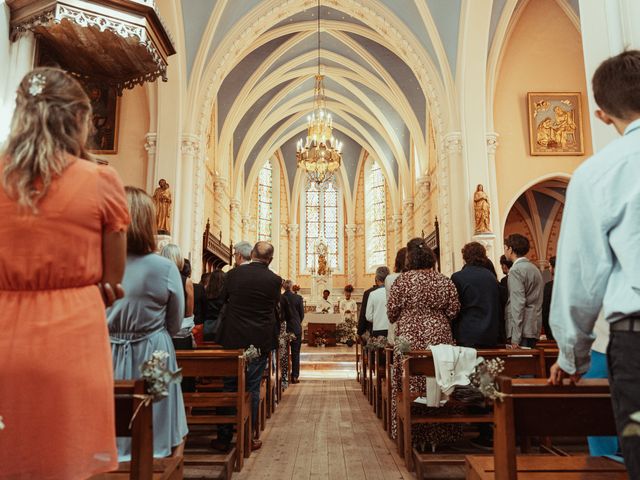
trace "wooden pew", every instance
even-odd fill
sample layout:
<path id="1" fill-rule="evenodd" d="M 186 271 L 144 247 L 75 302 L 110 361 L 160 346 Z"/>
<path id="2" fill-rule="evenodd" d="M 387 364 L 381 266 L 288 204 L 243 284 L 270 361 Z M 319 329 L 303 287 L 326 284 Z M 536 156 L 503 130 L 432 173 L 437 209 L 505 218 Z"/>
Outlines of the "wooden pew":
<path id="1" fill-rule="evenodd" d="M 252 435 L 251 426 L 251 394 L 245 390 L 245 363 L 242 350 L 184 350 L 176 352 L 177 361 L 184 377 L 236 377 L 238 381 L 238 392 L 213 392 L 209 391 L 183 394 L 185 406 L 187 411 L 187 421 L 189 425 L 205 425 L 210 426 L 226 424 L 232 424 L 236 426 L 236 470 L 240 471 L 243 467 L 244 459 L 250 456 Z M 194 414 L 193 409 L 217 409 L 221 407 L 236 407 L 236 413 L 231 415 L 218 413 L 212 414 Z"/>
<path id="2" fill-rule="evenodd" d="M 612 409 L 608 382 L 604 380 L 582 380 L 579 385 L 550 386 L 544 379 L 514 379 L 499 377 L 498 384 L 500 391 L 508 396 L 504 400 L 496 402 L 494 412 L 495 423 L 494 446 L 494 456 L 466 456 L 467 480 L 522 480 L 546 478 L 555 480 L 574 479 L 622 480 L 628 478 L 623 465 L 606 458 L 581 456 L 516 456 L 516 436 L 565 436 L 616 435 L 616 429 Z"/>
<path id="3" fill-rule="evenodd" d="M 382 386 L 384 381 L 386 380 L 386 371 L 385 367 L 386 365 L 385 348 L 380 348 L 373 351 L 373 373 L 372 392 L 374 412 L 378 418 L 383 418 Z"/>
<path id="4" fill-rule="evenodd" d="M 384 365 L 385 373 L 381 381 L 381 405 L 383 426 L 391 439 L 391 409 L 392 387 L 393 378 L 392 377 L 393 353 L 393 348 L 388 347 L 384 349 L 384 355 L 385 361 Z"/>
<path id="5" fill-rule="evenodd" d="M 363 346 L 362 350 L 361 365 L 361 388 L 364 395 L 368 397 L 368 374 L 367 376 L 368 368 L 368 357 L 367 352 Z"/>
<path id="6" fill-rule="evenodd" d="M 114 387 L 116 437 L 131 437 L 131 462 L 121 462 L 116 471 L 93 476 L 90 480 L 181 480 L 183 476 L 183 457 L 179 456 L 157 459 L 153 459 L 153 426 L 152 403 L 144 404 L 145 384 L 143 380 L 116 380 Z"/>
<path id="7" fill-rule="evenodd" d="M 367 360 L 367 369 L 366 373 L 367 381 L 367 395 L 370 405 L 373 407 L 375 412 L 374 395 L 375 369 L 375 361 L 374 350 L 368 349 L 365 353 Z"/>
<path id="8" fill-rule="evenodd" d="M 361 341 L 359 335 L 355 343 L 356 366 L 357 381 L 361 383 L 362 383 L 361 366 L 361 360 L 360 362 L 361 354 Z"/>
<path id="9" fill-rule="evenodd" d="M 431 350 L 424 351 L 412 351 L 406 354 L 403 360 L 402 385 L 402 391 L 398 393 L 397 403 L 398 441 L 399 454 L 403 457 L 409 471 L 413 471 L 418 463 L 418 478 L 422 478 L 422 465 L 434 461 L 429 455 L 421 454 L 412 448 L 411 425 L 423 423 L 457 423 L 461 424 L 472 423 L 489 423 L 493 421 L 493 413 L 487 413 L 479 414 L 467 412 L 455 415 L 419 416 L 412 414 L 411 405 L 416 398 L 425 394 L 409 391 L 409 381 L 411 376 L 420 376 L 435 377 L 435 368 Z M 532 375 L 541 378 L 545 376 L 544 367 L 544 359 L 541 350 L 533 349 L 496 349 L 494 350 L 478 350 L 478 356 L 482 356 L 486 360 L 499 357 L 505 361 L 505 369 L 503 373 L 510 376 Z M 435 458 L 436 463 L 463 463 L 463 457 L 455 460 Z M 466 404 L 449 401 L 464 408 Z"/>

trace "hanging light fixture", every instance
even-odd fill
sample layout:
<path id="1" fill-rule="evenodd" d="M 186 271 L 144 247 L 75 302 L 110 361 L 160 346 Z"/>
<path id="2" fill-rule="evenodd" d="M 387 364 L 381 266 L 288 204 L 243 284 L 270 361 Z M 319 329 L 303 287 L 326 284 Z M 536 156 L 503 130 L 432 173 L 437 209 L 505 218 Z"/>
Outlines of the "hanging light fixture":
<path id="1" fill-rule="evenodd" d="M 321 184 L 331 179 L 340 166 L 342 158 L 341 151 L 342 144 L 335 139 L 332 134 L 333 127 L 331 115 L 327 111 L 323 80 L 324 76 L 320 74 L 320 0 L 318 0 L 317 15 L 317 43 L 318 59 L 317 72 L 315 76 L 314 99 L 313 112 L 307 117 L 308 123 L 306 140 L 300 139 L 297 144 L 296 158 L 298 167 L 304 169 L 307 173 L 309 180 L 317 184 Z"/>

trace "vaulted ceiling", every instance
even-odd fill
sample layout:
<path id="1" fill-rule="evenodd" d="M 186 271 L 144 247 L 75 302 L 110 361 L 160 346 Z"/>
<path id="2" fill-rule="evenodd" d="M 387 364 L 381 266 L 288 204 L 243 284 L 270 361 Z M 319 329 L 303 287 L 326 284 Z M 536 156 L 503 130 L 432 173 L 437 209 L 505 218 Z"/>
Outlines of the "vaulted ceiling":
<path id="1" fill-rule="evenodd" d="M 429 101 L 411 65 L 402 59 L 397 45 L 392 45 L 366 23 L 367 15 L 381 15 L 395 25 L 402 25 L 403 35 L 420 45 L 442 84 L 454 84 L 460 38 L 460 17 L 464 0 L 324 0 L 321 9 L 321 72 L 326 75 L 327 106 L 334 118 L 335 136 L 344 142 L 343 157 L 345 175 L 352 190 L 363 149 L 382 164 L 389 182 L 398 186 L 399 171 L 410 172 L 411 140 L 415 143 L 419 155 L 423 155 L 428 133 Z M 291 186 L 296 175 L 295 142 L 305 134 L 306 117 L 311 110 L 313 97 L 313 77 L 317 69 L 317 13 L 315 1 L 271 0 L 181 0 L 187 77 L 193 84 L 194 68 L 199 58 L 212 59 L 219 46 L 237 24 L 252 15 L 266 4 L 277 6 L 284 2 L 301 6 L 261 33 L 241 59 L 226 76 L 217 91 L 217 136 L 222 145 L 232 145 L 228 152 L 247 180 L 251 172 L 279 149 L 282 153 Z M 490 46 L 506 5 L 513 0 L 493 0 L 488 42 Z M 578 0 L 557 0 L 573 10 L 578 15 Z M 365 15 L 353 16 L 345 12 L 353 12 L 356 3 Z M 346 3 L 351 4 L 351 9 L 343 8 Z"/>

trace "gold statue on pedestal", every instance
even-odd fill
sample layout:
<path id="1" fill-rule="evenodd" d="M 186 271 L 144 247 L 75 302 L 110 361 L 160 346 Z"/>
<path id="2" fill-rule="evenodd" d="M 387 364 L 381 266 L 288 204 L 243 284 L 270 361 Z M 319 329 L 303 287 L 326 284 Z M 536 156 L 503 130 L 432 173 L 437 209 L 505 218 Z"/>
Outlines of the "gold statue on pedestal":
<path id="1" fill-rule="evenodd" d="M 158 188 L 154 191 L 153 200 L 156 211 L 156 218 L 157 230 L 159 234 L 170 234 L 170 219 L 172 199 L 168 184 L 165 179 L 160 179 Z"/>
<path id="2" fill-rule="evenodd" d="M 478 184 L 477 189 L 474 195 L 475 228 L 475 233 L 487 233 L 491 232 L 490 225 L 490 207 L 488 195 L 484 191 L 482 184 Z"/>

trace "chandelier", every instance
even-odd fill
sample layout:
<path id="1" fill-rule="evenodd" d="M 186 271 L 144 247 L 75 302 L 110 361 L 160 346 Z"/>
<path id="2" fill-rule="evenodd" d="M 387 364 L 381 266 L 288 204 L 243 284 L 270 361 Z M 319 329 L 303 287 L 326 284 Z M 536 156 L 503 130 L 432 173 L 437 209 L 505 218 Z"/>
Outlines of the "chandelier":
<path id="1" fill-rule="evenodd" d="M 317 184 L 321 184 L 331 179 L 340 166 L 342 157 L 341 152 L 342 144 L 335 139 L 332 134 L 333 126 L 332 116 L 327 112 L 323 80 L 324 76 L 320 74 L 320 1 L 318 1 L 317 14 L 318 29 L 317 27 L 318 72 L 315 76 L 314 99 L 313 112 L 307 117 L 308 123 L 306 140 L 300 139 L 297 144 L 296 158 L 298 167 L 305 170 L 310 181 Z"/>

